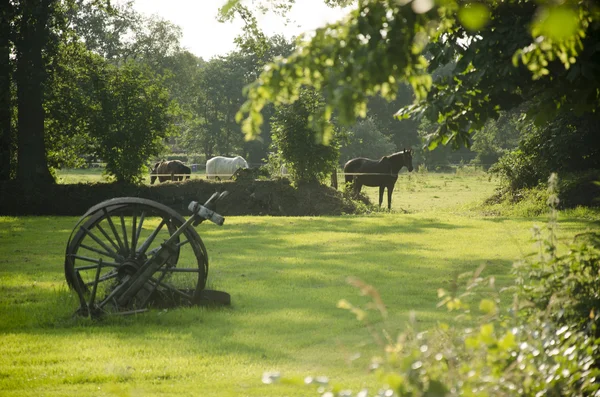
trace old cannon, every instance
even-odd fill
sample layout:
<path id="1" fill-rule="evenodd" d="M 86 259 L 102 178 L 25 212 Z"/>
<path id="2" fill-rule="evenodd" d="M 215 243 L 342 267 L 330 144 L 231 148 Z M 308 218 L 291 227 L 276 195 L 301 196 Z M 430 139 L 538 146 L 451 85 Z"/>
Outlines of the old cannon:
<path id="1" fill-rule="evenodd" d="M 128 197 L 111 199 L 93 206 L 82 216 L 73 230 L 67 244 L 64 267 L 67 283 L 78 295 L 80 306 L 76 313 L 86 317 L 98 317 L 106 313 L 127 314 L 143 312 L 152 307 L 167 307 L 213 303 L 230 304 L 229 293 L 205 290 L 208 272 L 208 255 L 205 247 L 194 227 L 207 219 L 221 227 L 225 219 L 215 212 L 217 202 L 228 194 L 224 192 L 214 194 L 202 205 L 192 200 L 188 208 L 193 214 L 186 220 L 174 210 L 162 204 L 147 199 Z"/>

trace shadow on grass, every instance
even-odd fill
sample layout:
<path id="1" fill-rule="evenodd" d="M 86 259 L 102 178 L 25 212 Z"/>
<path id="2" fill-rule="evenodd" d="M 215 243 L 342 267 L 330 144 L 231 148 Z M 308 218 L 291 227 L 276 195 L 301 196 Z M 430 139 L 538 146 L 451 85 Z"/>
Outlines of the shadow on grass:
<path id="1" fill-rule="evenodd" d="M 441 231 L 457 234 L 474 226 L 438 220 L 380 214 L 366 217 L 260 218 L 244 219 L 234 218 L 222 228 L 204 224 L 197 229 L 206 244 L 211 261 L 208 280 L 210 288 L 229 292 L 232 296 L 232 308 L 186 308 L 164 311 L 157 310 L 131 317 L 107 317 L 98 321 L 76 318 L 72 315 L 78 306 L 77 298 L 64 287 L 56 290 L 26 286 L 32 275 L 26 271 L 24 281 L 16 277 L 24 272 L 17 258 L 8 263 L 0 263 L 0 277 L 13 280 L 15 285 L 0 289 L 0 334 L 25 334 L 35 336 L 62 336 L 69 340 L 92 338 L 111 339 L 142 349 L 149 341 L 172 337 L 186 341 L 186 354 L 243 355 L 257 360 L 274 357 L 292 360 L 294 354 L 286 340 L 304 340 L 307 347 L 330 343 L 334 337 L 365 333 L 364 326 L 349 313 L 335 307 L 339 299 L 347 299 L 358 305 L 364 305 L 369 301 L 347 283 L 347 276 L 357 277 L 378 289 L 391 315 L 397 316 L 395 327 L 413 310 L 424 316 L 424 324 L 431 326 L 436 320 L 453 317 L 437 308 L 436 288 L 445 288 L 455 274 L 475 269 L 484 262 L 489 262 L 488 272 L 508 279 L 510 262 L 493 258 L 432 258 L 426 256 L 443 250 L 445 242 L 432 244 L 425 235 Z M 62 264 L 67 235 L 59 232 L 47 245 L 32 245 L 27 254 L 37 255 L 39 250 L 53 250 L 47 260 L 54 264 L 44 268 L 48 279 L 63 279 Z M 25 235 L 30 236 L 38 226 L 25 221 Z M 73 222 L 72 218 L 59 222 L 58 228 Z M 420 235 L 419 239 L 408 240 L 413 235 Z"/>

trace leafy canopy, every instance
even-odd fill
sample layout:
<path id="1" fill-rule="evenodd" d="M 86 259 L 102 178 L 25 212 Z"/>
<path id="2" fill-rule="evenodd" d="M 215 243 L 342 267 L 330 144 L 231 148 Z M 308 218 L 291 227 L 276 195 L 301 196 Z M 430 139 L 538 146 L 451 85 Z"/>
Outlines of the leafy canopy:
<path id="1" fill-rule="evenodd" d="M 482 127 L 487 119 L 526 101 L 533 102 L 528 116 L 541 122 L 563 111 L 592 112 L 597 106 L 600 91 L 599 52 L 597 48 L 599 11 L 590 1 L 568 0 L 562 3 L 511 0 L 507 1 L 465 2 L 453 0 L 428 1 L 361 0 L 345 18 L 300 38 L 295 53 L 269 65 L 248 89 L 248 99 L 237 116 L 247 137 L 256 136 L 263 121 L 261 111 L 268 102 L 291 103 L 297 100 L 302 86 L 311 86 L 323 93 L 326 105 L 319 116 L 326 119 L 334 110 L 341 121 L 348 123 L 366 115 L 367 97 L 379 94 L 390 100 L 396 96 L 399 81 L 407 81 L 414 88 L 416 103 L 398 112 L 399 117 L 427 118 L 439 126 L 430 142 L 430 147 L 451 142 L 456 146 L 469 145 L 469 134 Z M 264 0 L 257 7 L 281 10 L 294 2 L 287 0 Z M 451 72 L 433 79 L 431 74 L 435 69 L 451 64 Z M 230 0 L 222 13 L 231 13 L 239 1 Z M 347 5 L 347 1 L 326 1 L 330 5 Z"/>

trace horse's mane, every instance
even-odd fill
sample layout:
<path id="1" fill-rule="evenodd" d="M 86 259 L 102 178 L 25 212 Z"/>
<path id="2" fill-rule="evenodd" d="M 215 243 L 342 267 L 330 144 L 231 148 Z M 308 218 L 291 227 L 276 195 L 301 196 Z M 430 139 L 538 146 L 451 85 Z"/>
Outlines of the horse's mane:
<path id="1" fill-rule="evenodd" d="M 399 155 L 403 155 L 407 154 L 411 152 L 411 149 L 405 149 L 402 151 L 396 152 L 389 155 L 384 156 L 380 158 L 380 161 L 386 159 L 391 159 L 392 157 L 396 157 Z"/>

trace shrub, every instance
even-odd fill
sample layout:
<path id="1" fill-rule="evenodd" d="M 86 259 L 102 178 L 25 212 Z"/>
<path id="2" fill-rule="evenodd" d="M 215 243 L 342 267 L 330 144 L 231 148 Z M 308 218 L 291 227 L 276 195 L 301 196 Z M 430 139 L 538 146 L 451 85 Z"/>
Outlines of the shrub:
<path id="1" fill-rule="evenodd" d="M 506 154 L 495 164 L 488 170 L 493 174 L 499 175 L 513 192 L 523 188 L 532 187 L 536 186 L 540 181 L 534 157 L 526 155 L 522 150 L 516 150 Z"/>
<path id="2" fill-rule="evenodd" d="M 552 172 L 564 173 L 579 173 L 600 168 L 600 134 L 598 134 L 598 114 L 587 114 L 582 116 L 570 115 L 561 117 L 542 127 L 538 127 L 532 124 L 523 125 L 522 136 L 517 149 L 503 156 L 496 165 L 492 167 L 489 171 L 499 174 L 512 190 L 531 187 L 544 182 L 546 177 Z"/>
<path id="3" fill-rule="evenodd" d="M 306 89 L 300 92 L 298 100 L 290 105 L 282 106 L 277 109 L 272 119 L 272 146 L 278 153 L 280 158 L 286 165 L 292 179 L 296 184 L 320 182 L 329 176 L 333 170 L 337 169 L 339 154 L 339 145 L 337 141 L 335 130 L 331 131 L 331 135 L 318 134 L 319 128 L 315 128 L 313 117 L 324 107 L 323 100 L 317 92 Z"/>

